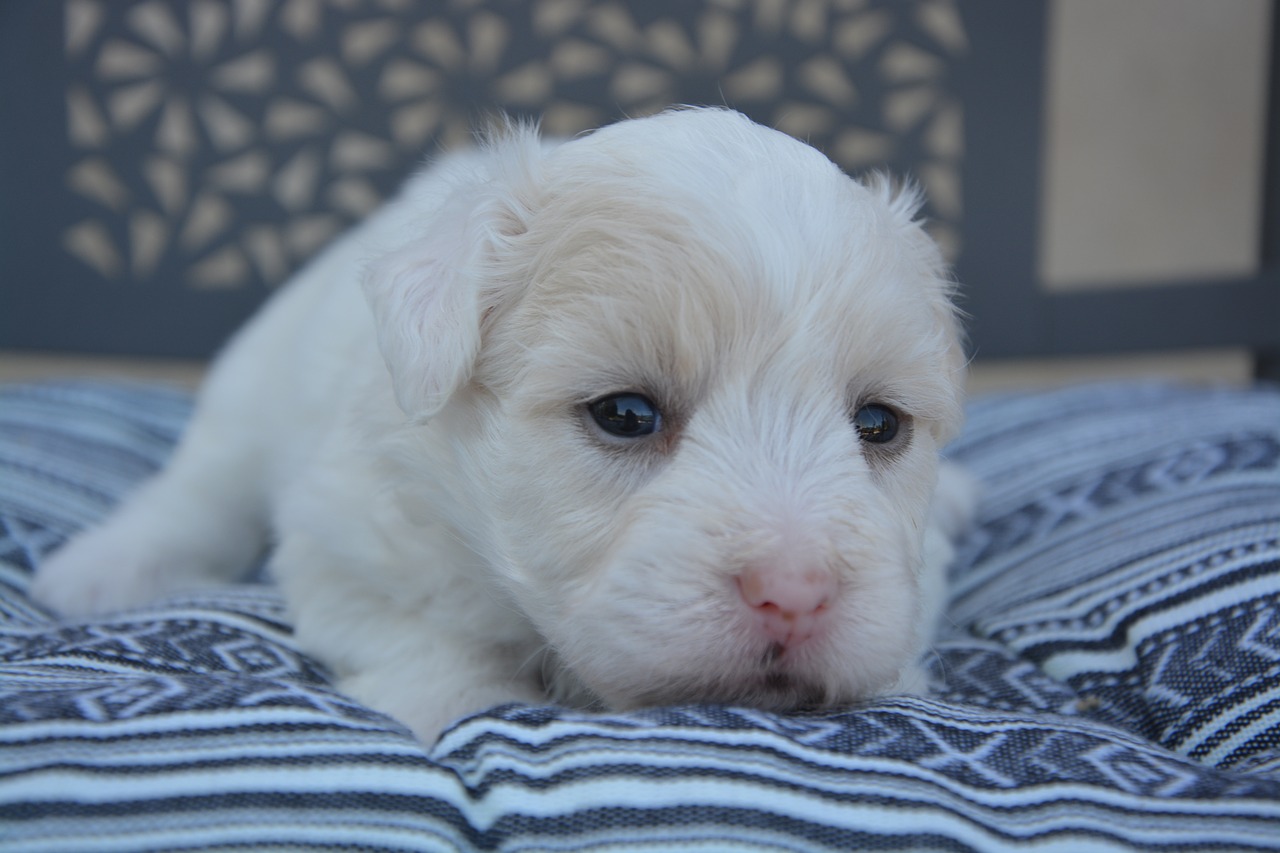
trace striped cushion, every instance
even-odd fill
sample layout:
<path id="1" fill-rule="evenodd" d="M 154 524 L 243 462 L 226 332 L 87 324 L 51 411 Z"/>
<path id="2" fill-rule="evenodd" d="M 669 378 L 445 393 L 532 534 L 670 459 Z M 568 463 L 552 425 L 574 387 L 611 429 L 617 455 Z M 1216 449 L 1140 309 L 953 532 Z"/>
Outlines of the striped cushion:
<path id="1" fill-rule="evenodd" d="M 334 692 L 321 666 L 295 649 L 278 594 L 263 583 L 174 597 L 141 611 L 61 625 L 23 596 L 30 572 L 45 551 L 108 510 L 122 492 L 164 461 L 190 410 L 186 395 L 156 387 L 86 383 L 13 386 L 0 391 L 0 841 L 21 850 L 339 847 L 398 850 L 513 849 L 1002 849 L 1035 841 L 1041 849 L 1276 849 L 1280 836 L 1280 393 L 1116 384 L 979 400 L 952 455 L 981 477 L 986 489 L 978 526 L 966 537 L 953 573 L 954 599 L 933 662 L 937 685 L 928 698 L 892 698 L 844 712 L 785 716 L 737 708 L 688 706 L 609 715 L 512 704 L 461 722 L 426 750 L 397 723 Z"/>

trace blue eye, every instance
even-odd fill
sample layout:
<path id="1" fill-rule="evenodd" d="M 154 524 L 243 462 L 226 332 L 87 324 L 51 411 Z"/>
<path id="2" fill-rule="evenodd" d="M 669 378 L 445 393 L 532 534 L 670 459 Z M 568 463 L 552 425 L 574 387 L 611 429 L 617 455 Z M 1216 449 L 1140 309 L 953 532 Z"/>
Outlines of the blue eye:
<path id="1" fill-rule="evenodd" d="M 853 423 L 863 441 L 878 444 L 888 443 L 896 437 L 899 431 L 899 418 L 893 410 L 883 405 L 873 403 L 861 406 L 853 416 Z"/>
<path id="2" fill-rule="evenodd" d="M 596 423 L 606 432 L 612 435 L 624 438 L 639 438 L 658 432 L 662 427 L 662 418 L 656 406 L 644 396 L 634 393 L 622 393 L 605 397 L 587 405 L 588 411 Z"/>

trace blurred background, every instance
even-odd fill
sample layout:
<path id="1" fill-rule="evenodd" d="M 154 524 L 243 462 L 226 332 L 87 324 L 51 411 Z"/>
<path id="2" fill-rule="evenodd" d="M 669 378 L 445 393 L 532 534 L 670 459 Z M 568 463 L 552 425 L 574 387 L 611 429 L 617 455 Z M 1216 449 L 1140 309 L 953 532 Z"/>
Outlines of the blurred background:
<path id="1" fill-rule="evenodd" d="M 225 337 L 301 264 L 394 191 L 405 175 L 434 151 L 463 144 L 497 111 L 540 117 L 546 132 L 564 135 L 676 103 L 724 104 L 816 145 L 852 175 L 877 167 L 913 177 L 927 192 L 929 227 L 953 262 L 969 311 L 976 391 L 1135 375 L 1236 382 L 1280 372 L 1278 171 L 1267 163 L 1278 145 L 1272 0 L 665 0 L 3 0 L 0 15 L 0 380 L 112 374 L 193 382 Z"/>

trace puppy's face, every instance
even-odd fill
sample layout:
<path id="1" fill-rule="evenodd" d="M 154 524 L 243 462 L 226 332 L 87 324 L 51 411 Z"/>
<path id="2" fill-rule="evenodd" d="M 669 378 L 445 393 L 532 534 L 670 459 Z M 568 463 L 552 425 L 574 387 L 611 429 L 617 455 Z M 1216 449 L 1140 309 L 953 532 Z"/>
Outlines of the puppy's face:
<path id="1" fill-rule="evenodd" d="M 920 650 L 918 570 L 939 445 L 957 428 L 961 358 L 954 319 L 935 249 L 912 222 L 910 204 L 856 184 L 809 148 L 729 114 L 682 113 L 617 126 L 561 148 L 539 165 L 532 200 L 496 243 L 482 277 L 480 339 L 469 377 L 439 416 L 471 434 L 460 437 L 478 516 L 471 535 L 574 678 L 613 707 L 686 701 L 723 701 L 782 709 L 845 702 L 890 688 Z"/>

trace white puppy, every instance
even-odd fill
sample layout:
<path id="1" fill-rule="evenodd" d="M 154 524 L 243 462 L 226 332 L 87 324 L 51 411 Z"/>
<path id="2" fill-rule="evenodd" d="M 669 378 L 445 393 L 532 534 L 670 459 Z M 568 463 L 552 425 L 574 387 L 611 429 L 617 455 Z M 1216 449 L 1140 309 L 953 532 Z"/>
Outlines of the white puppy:
<path id="1" fill-rule="evenodd" d="M 935 247 L 914 221 L 915 201 L 878 183 L 860 186 L 812 148 L 725 110 L 682 110 L 611 126 L 558 146 L 545 146 L 529 129 L 510 129 L 479 152 L 454 156 L 411 180 L 401 197 L 321 255 L 240 332 L 209 375 L 189 429 L 168 467 L 107 520 L 45 561 L 34 583 L 34 597 L 71 616 L 135 606 L 180 587 L 236 579 L 271 542 L 271 566 L 295 617 L 298 642 L 332 668 L 342 689 L 403 721 L 428 743 L 452 718 L 504 701 L 546 698 L 614 708 L 705 700 L 786 709 L 836 705 L 921 684 L 918 659 L 929 639 L 941 596 L 946 531 L 966 515 L 962 485 L 936 490 L 939 448 L 960 426 L 963 358 L 948 278 Z"/>

